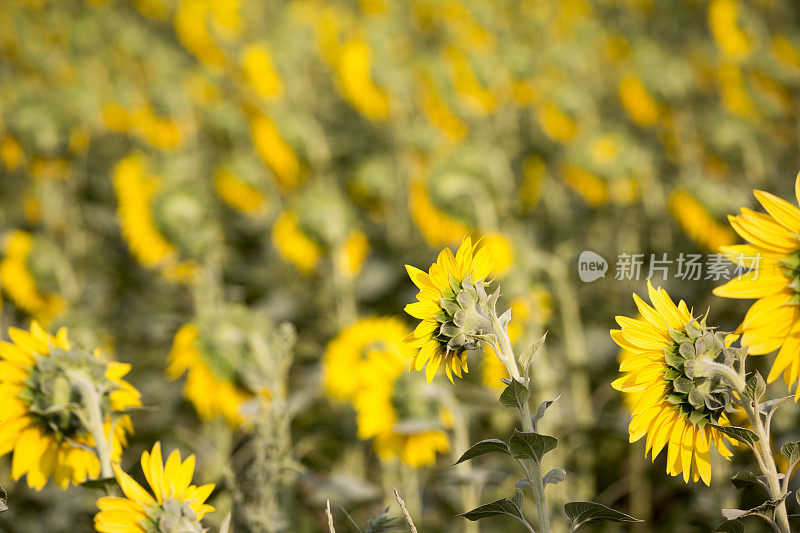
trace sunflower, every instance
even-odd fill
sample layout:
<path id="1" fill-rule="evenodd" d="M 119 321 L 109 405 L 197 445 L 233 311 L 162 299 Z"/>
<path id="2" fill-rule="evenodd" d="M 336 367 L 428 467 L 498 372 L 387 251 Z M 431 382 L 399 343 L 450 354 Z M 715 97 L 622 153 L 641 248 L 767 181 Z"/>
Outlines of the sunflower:
<path id="1" fill-rule="evenodd" d="M 625 351 L 619 368 L 623 376 L 613 382 L 612 387 L 630 396 L 625 402 L 634 406 L 629 430 L 630 442 L 634 442 L 646 436 L 646 453 L 651 453 L 652 461 L 666 446 L 667 452 L 667 473 L 673 476 L 682 474 L 685 482 L 701 480 L 710 485 L 710 446 L 712 442 L 724 458 L 729 459 L 732 454 L 725 445 L 723 435 L 711 425 L 729 425 L 726 411 L 730 411 L 730 397 L 719 392 L 719 384 L 714 379 L 701 377 L 694 372 L 695 364 L 688 365 L 684 359 L 698 353 L 704 357 L 711 353 L 717 358 L 721 352 L 727 358 L 720 332 L 715 334 L 694 318 L 682 299 L 676 306 L 663 288 L 654 289 L 648 281 L 648 291 L 653 307 L 644 302 L 637 294 L 632 295 L 643 319 L 637 319 L 621 316 L 615 317 L 622 329 L 610 331 L 612 338 Z M 699 343 L 706 347 L 701 350 L 695 350 Z"/>
<path id="2" fill-rule="evenodd" d="M 95 530 L 103 533 L 142 532 L 166 532 L 179 531 L 189 533 L 205 531 L 200 522 L 207 513 L 215 511 L 213 507 L 205 503 L 214 488 L 214 483 L 200 486 L 191 485 L 195 464 L 194 454 L 182 461 L 178 450 L 174 450 L 163 463 L 160 442 L 156 442 L 151 452 L 143 451 L 141 458 L 142 471 L 152 491 L 152 495 L 116 464 L 113 465 L 115 477 L 125 497 L 102 497 L 96 502 L 100 510 L 94 517 Z"/>
<path id="3" fill-rule="evenodd" d="M 243 406 L 256 397 L 254 393 L 226 378 L 217 375 L 201 349 L 202 344 L 200 331 L 196 324 L 190 323 L 181 327 L 176 334 L 168 358 L 170 363 L 166 373 L 174 380 L 186 373 L 187 377 L 184 389 L 185 396 L 193 405 L 201 419 L 209 420 L 221 415 L 233 428 L 244 424 L 247 420 L 243 413 Z M 214 391 L 213 395 L 208 393 Z"/>
<path id="4" fill-rule="evenodd" d="M 431 245 L 436 246 L 456 242 L 469 232 L 470 228 L 452 217 L 435 204 L 426 185 L 417 181 L 410 184 L 409 199 L 409 206 L 411 218 L 420 230 L 426 242 Z"/>
<path id="5" fill-rule="evenodd" d="M 190 281 L 196 273 L 196 265 L 191 261 L 179 261 L 176 247 L 164 236 L 155 219 L 153 211 L 153 201 L 159 187 L 159 178 L 147 175 L 147 161 L 142 153 L 135 153 L 124 158 L 117 163 L 113 171 L 114 187 L 119 206 L 118 212 L 123 236 L 135 258 L 143 265 L 150 268 L 160 268 L 167 279 L 179 281 Z"/>
<path id="6" fill-rule="evenodd" d="M 467 370 L 466 351 L 479 347 L 474 336 L 490 332 L 491 326 L 476 307 L 478 285 L 482 290 L 484 278 L 492 271 L 492 261 L 486 247 L 476 250 L 469 236 L 465 237 L 455 256 L 449 248 L 443 249 L 427 273 L 410 265 L 406 265 L 409 276 L 420 290 L 417 296 L 418 301 L 404 307 L 407 313 L 421 321 L 408 339 L 409 343 L 420 351 L 414 356 L 413 367 L 420 371 L 427 363 L 426 376 L 430 382 L 443 361 L 445 372 L 452 383 L 454 374 L 459 377 Z"/>
<path id="7" fill-rule="evenodd" d="M 133 432 L 129 416 L 118 414 L 127 408 L 140 405 L 139 392 L 121 378 L 129 372 L 130 364 L 100 361 L 98 355 L 71 348 L 66 329 L 62 328 L 55 336 L 47 334 L 35 320 L 28 332 L 15 328 L 8 329 L 11 342 L 0 342 L 0 402 L 4 406 L 0 418 L 0 456 L 13 452 L 11 478 L 16 480 L 26 474 L 28 486 L 38 490 L 42 489 L 50 477 L 64 490 L 70 483 L 77 484 L 100 475 L 101 465 L 92 449 L 96 443 L 75 409 L 81 407 L 79 397 L 71 381 L 71 373 L 79 373 L 101 391 L 100 406 L 104 417 L 104 430 L 107 438 L 111 432 L 111 460 L 118 460 L 123 446 L 127 444 L 126 433 Z"/>
<path id="8" fill-rule="evenodd" d="M 272 231 L 272 241 L 280 256 L 287 261 L 291 263 L 301 272 L 307 275 L 312 273 L 319 260 L 322 258 L 324 250 L 320 244 L 305 234 L 300 226 L 297 215 L 291 211 L 284 211 L 275 222 Z"/>
<path id="9" fill-rule="evenodd" d="M 800 208 L 767 192 L 757 190 L 753 193 L 768 213 L 761 213 L 742 207 L 740 216 L 729 216 L 731 227 L 750 244 L 721 247 L 721 251 L 732 261 L 742 267 L 753 270 L 713 290 L 714 294 L 722 297 L 748 299 L 755 298 L 756 302 L 750 307 L 737 331 L 742 333 L 741 343 L 748 346 L 748 353 L 754 355 L 766 354 L 780 349 L 766 380 L 771 383 L 783 373 L 785 383 L 791 387 L 800 377 L 800 309 L 797 305 L 800 297 Z M 800 203 L 800 174 L 795 183 L 796 195 Z M 800 398 L 800 386 L 795 390 L 795 402 Z"/>
<path id="10" fill-rule="evenodd" d="M 60 313 L 65 306 L 65 300 L 57 294 L 44 292 L 39 289 L 36 279 L 29 267 L 29 261 L 34 245 L 34 237 L 30 233 L 15 230 L 6 234 L 4 238 L 4 256 L 0 263 L 0 278 L 4 291 L 15 304 L 43 323 L 48 323 Z"/>
<path id="11" fill-rule="evenodd" d="M 351 403 L 356 408 L 358 437 L 362 439 L 372 439 L 376 453 L 383 460 L 398 458 L 405 463 L 416 468 L 435 463 L 437 453 L 449 451 L 449 440 L 445 429 L 451 425 L 449 413 L 440 407 L 429 385 L 418 375 L 404 372 L 414 355 L 414 349 L 404 341 L 409 331 L 402 321 L 394 317 L 365 318 L 340 332 L 326 347 L 324 361 L 326 390 L 331 397 Z"/>
<path id="12" fill-rule="evenodd" d="M 696 198 L 684 190 L 676 190 L 670 195 L 668 203 L 669 211 L 687 235 L 693 240 L 711 250 L 717 250 L 734 242 L 735 237 L 729 228 L 720 224 Z"/>

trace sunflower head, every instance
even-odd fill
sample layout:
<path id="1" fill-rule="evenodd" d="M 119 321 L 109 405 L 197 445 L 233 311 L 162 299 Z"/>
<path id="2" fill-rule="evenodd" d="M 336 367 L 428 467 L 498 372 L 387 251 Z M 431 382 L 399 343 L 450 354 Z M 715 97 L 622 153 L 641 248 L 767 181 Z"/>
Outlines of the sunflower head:
<path id="1" fill-rule="evenodd" d="M 406 264 L 409 275 L 419 290 L 417 301 L 404 307 L 407 313 L 421 321 L 407 341 L 419 350 L 414 359 L 414 368 L 420 371 L 427 363 L 426 374 L 431 381 L 440 365 L 444 361 L 447 376 L 452 382 L 454 374 L 461 378 L 462 370 L 467 372 L 466 351 L 476 349 L 481 341 L 494 334 L 492 315 L 499 292 L 487 296 L 485 278 L 490 273 L 492 265 L 487 248 L 476 249 L 470 238 L 465 237 L 455 256 L 448 247 L 442 251 L 427 273 Z"/>
<path id="2" fill-rule="evenodd" d="M 174 450 L 164 463 L 162 456 L 160 442 L 156 442 L 151 452 L 144 451 L 141 458 L 142 469 L 152 493 L 140 485 L 117 464 L 113 465 L 115 477 L 125 497 L 102 497 L 96 502 L 101 511 L 94 518 L 96 530 L 102 533 L 113 533 L 124 531 L 148 533 L 165 532 L 200 533 L 206 531 L 200 522 L 207 513 L 214 511 L 213 507 L 205 503 L 214 488 L 213 483 L 200 486 L 191 485 L 196 460 L 193 455 L 182 461 L 178 450 Z"/>
<path id="3" fill-rule="evenodd" d="M 26 473 L 29 486 L 41 489 L 51 475 L 63 489 L 71 482 L 77 484 L 100 474 L 100 463 L 90 448 L 96 445 L 89 424 L 91 406 L 86 405 L 84 391 L 87 386 L 95 391 L 106 435 L 111 434 L 111 457 L 118 458 L 126 441 L 126 431 L 131 431 L 130 419 L 123 413 L 126 409 L 140 405 L 139 392 L 121 378 L 130 370 L 130 365 L 100 360 L 97 353 L 74 347 L 68 339 L 66 329 L 61 329 L 56 336 L 49 335 L 34 321 L 29 332 L 14 328 L 9 329 L 10 342 L 0 343 L 0 401 L 4 406 L 4 412 L 0 417 L 0 454 L 13 452 L 12 478 L 17 479 Z"/>
<path id="4" fill-rule="evenodd" d="M 620 365 L 621 377 L 611 384 L 614 388 L 626 394 L 626 403 L 632 407 L 632 419 L 629 427 L 630 441 L 634 442 L 646 436 L 646 451 L 655 459 L 663 449 L 667 449 L 667 472 L 672 475 L 682 474 L 685 481 L 702 479 L 706 484 L 710 483 L 710 443 L 726 459 L 732 455 L 725 445 L 723 435 L 714 426 L 729 425 L 727 414 L 733 411 L 733 393 L 730 385 L 731 375 L 737 380 L 733 364 L 746 350 L 729 348 L 729 337 L 708 327 L 705 318 L 695 319 L 683 300 L 675 304 L 663 289 L 647 284 L 652 307 L 633 294 L 641 318 L 616 317 L 621 329 L 611 331 L 611 336 L 624 352 Z"/>
<path id="5" fill-rule="evenodd" d="M 665 363 L 668 367 L 663 377 L 667 383 L 666 390 L 666 401 L 680 410 L 681 416 L 687 416 L 692 424 L 702 426 L 709 422 L 718 424 L 723 414 L 735 412 L 731 390 L 723 376 L 713 371 L 716 364 L 731 368 L 742 355 L 742 349 L 736 349 L 726 346 L 726 338 L 729 334 L 713 330 L 706 325 L 706 317 L 699 319 L 694 318 L 679 329 L 669 329 L 669 335 L 674 341 L 672 345 L 665 349 Z"/>

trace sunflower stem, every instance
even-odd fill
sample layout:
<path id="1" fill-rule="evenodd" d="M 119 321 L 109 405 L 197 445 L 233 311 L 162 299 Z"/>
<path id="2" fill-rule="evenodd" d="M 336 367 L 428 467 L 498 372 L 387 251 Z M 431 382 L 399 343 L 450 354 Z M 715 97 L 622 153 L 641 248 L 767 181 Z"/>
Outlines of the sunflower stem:
<path id="1" fill-rule="evenodd" d="M 83 401 L 87 413 L 86 425 L 95 443 L 95 448 L 100 464 L 101 471 L 100 478 L 108 478 L 113 477 L 113 471 L 111 465 L 111 449 L 108 439 L 105 434 L 101 408 L 100 405 L 100 396 L 93 383 L 82 374 L 78 372 L 70 372 L 70 379 L 73 385 L 79 392 Z"/>
<path id="2" fill-rule="evenodd" d="M 506 329 L 502 326 L 495 310 L 492 309 L 491 315 L 494 333 L 497 339 L 497 343 L 495 351 L 507 370 L 511 379 L 516 380 L 528 387 L 528 383 L 521 376 Z M 538 461 L 526 461 L 529 465 L 527 473 L 536 505 L 540 533 L 550 533 L 550 526 L 546 500 L 540 465 Z M 524 401 L 520 409 L 522 429 L 526 432 L 534 432 L 529 403 Z"/>
<path id="3" fill-rule="evenodd" d="M 766 431 L 759 412 L 758 399 L 753 399 L 752 403 L 745 401 L 743 405 L 753 428 L 758 436 L 758 450 L 754 450 L 759 465 L 767 480 L 770 499 L 778 500 L 784 496 L 785 492 L 782 488 L 774 459 L 772 455 L 769 435 Z M 775 509 L 777 525 L 781 533 L 791 533 L 784 499 L 777 505 Z M 742 389 L 738 391 L 742 397 Z"/>

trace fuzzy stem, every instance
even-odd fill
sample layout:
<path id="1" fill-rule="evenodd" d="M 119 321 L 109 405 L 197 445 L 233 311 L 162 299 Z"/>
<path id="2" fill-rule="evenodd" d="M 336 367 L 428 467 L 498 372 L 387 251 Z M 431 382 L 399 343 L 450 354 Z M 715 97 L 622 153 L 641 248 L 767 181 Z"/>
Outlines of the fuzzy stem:
<path id="1" fill-rule="evenodd" d="M 113 470 L 111 466 L 111 448 L 105 434 L 101 408 L 100 407 L 100 396 L 93 384 L 82 374 L 78 372 L 70 372 L 70 378 L 72 383 L 78 390 L 81 396 L 88 415 L 86 422 L 87 427 L 95 443 L 95 449 L 100 463 L 101 471 L 100 478 L 106 478 L 114 477 Z"/>
<path id="2" fill-rule="evenodd" d="M 779 500 L 785 493 L 781 487 L 776 465 L 772 456 L 769 436 L 764 427 L 758 408 L 758 400 L 754 399 L 751 403 L 746 401 L 742 402 L 750 422 L 758 437 L 758 449 L 754 451 L 760 467 L 767 480 L 769 495 L 772 500 Z M 776 508 L 777 527 L 781 533 L 791 533 L 784 499 Z M 743 398 L 743 388 L 736 391 Z"/>
<path id="3" fill-rule="evenodd" d="M 495 351 L 507 370 L 511 379 L 527 385 L 520 374 L 506 329 L 502 327 L 496 313 L 492 311 L 492 320 L 494 333 L 498 341 Z M 536 504 L 540 533 L 550 533 L 550 527 L 547 506 L 540 466 L 537 461 L 529 461 L 529 468 L 530 474 L 529 479 Z M 522 427 L 525 432 L 533 432 L 534 430 L 528 401 L 524 402 L 520 409 Z"/>

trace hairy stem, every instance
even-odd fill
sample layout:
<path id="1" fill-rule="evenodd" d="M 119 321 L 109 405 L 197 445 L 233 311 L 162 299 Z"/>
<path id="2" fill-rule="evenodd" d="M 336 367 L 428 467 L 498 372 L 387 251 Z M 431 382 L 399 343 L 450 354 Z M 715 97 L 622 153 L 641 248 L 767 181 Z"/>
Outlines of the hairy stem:
<path id="1" fill-rule="evenodd" d="M 540 533 L 549 533 L 550 529 L 548 512 L 540 466 L 537 461 L 528 461 L 529 480 L 536 504 Z M 496 351 L 501 361 L 506 368 L 511 378 L 527 385 L 520 374 L 507 332 L 500 323 L 496 313 L 492 313 L 493 329 L 498 341 Z M 533 432 L 534 430 L 528 401 L 524 402 L 520 410 L 522 427 L 525 432 Z"/>
<path id="2" fill-rule="evenodd" d="M 86 423 L 88 429 L 95 443 L 95 449 L 100 463 L 101 471 L 100 478 L 106 478 L 113 477 L 113 471 L 111 465 L 111 448 L 105 434 L 101 408 L 100 407 L 100 396 L 93 383 L 83 375 L 77 372 L 72 372 L 70 375 L 71 382 L 78 390 L 83 401 L 87 416 Z"/>

